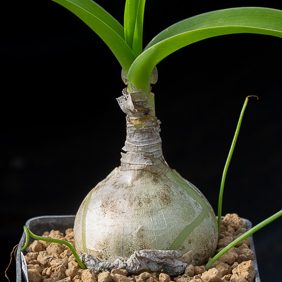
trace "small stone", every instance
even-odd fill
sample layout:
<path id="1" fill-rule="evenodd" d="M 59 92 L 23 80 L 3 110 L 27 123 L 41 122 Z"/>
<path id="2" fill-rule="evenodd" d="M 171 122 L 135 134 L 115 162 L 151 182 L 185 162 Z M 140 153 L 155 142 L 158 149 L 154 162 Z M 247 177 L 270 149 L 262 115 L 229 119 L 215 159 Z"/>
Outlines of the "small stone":
<path id="1" fill-rule="evenodd" d="M 190 282 L 192 279 L 192 277 L 190 277 L 185 274 L 179 277 L 181 278 L 176 281 L 177 282 Z"/>
<path id="2" fill-rule="evenodd" d="M 68 268 L 79 268 L 79 264 L 75 261 L 72 261 L 68 262 Z"/>
<path id="3" fill-rule="evenodd" d="M 161 273 L 159 276 L 159 281 L 162 282 L 170 282 L 170 280 L 171 280 L 169 275 L 164 273 Z"/>
<path id="4" fill-rule="evenodd" d="M 51 278 L 47 278 L 43 279 L 43 282 L 53 282 L 55 281 Z"/>
<path id="5" fill-rule="evenodd" d="M 238 230 L 239 228 L 243 228 L 247 225 L 246 224 L 237 214 L 233 213 L 234 214 L 228 214 L 224 217 L 223 222 L 224 220 L 227 224 L 228 225 L 232 226 L 235 230 Z"/>
<path id="6" fill-rule="evenodd" d="M 248 248 L 249 247 L 245 244 L 244 244 L 238 248 L 237 249 L 238 258 L 237 261 L 238 263 L 242 263 L 244 261 L 253 260 L 254 258 L 254 254 L 252 250 Z"/>
<path id="7" fill-rule="evenodd" d="M 189 277 L 193 277 L 194 275 L 194 265 L 190 264 L 186 267 L 185 272 L 185 274 L 189 276 Z"/>
<path id="8" fill-rule="evenodd" d="M 81 276 L 84 271 L 87 271 L 84 269 L 79 268 L 78 271 L 78 275 L 80 275 Z M 97 277 L 96 276 L 96 278 L 97 278 Z"/>
<path id="9" fill-rule="evenodd" d="M 72 278 L 77 275 L 77 268 L 71 267 L 72 268 L 68 268 L 65 272 L 65 275 Z"/>
<path id="10" fill-rule="evenodd" d="M 231 273 L 231 268 L 228 264 L 221 262 L 220 262 L 216 265 L 216 269 L 217 269 L 221 272 L 222 276 L 226 275 Z"/>
<path id="11" fill-rule="evenodd" d="M 230 281 L 231 282 L 247 282 L 249 281 L 244 278 L 240 276 L 236 275 L 232 275 Z"/>
<path id="12" fill-rule="evenodd" d="M 227 232 L 228 232 L 233 235 L 232 236 L 236 235 L 235 234 L 235 230 L 232 226 L 228 225 L 230 226 L 227 226 Z"/>
<path id="13" fill-rule="evenodd" d="M 53 256 L 57 258 L 59 258 L 59 256 L 65 249 L 63 245 L 56 243 L 51 243 L 47 248 L 46 250 L 48 254 Z"/>
<path id="14" fill-rule="evenodd" d="M 95 272 L 89 269 L 85 269 L 87 270 L 83 270 L 81 276 L 81 278 L 82 282 L 96 282 L 97 280 L 97 278 Z"/>
<path id="15" fill-rule="evenodd" d="M 73 228 L 69 228 L 65 230 L 65 234 L 68 235 L 73 232 Z"/>
<path id="16" fill-rule="evenodd" d="M 158 282 L 159 280 L 158 279 L 151 276 L 152 277 L 147 278 L 146 281 L 147 282 Z"/>
<path id="17" fill-rule="evenodd" d="M 234 237 L 233 234 L 227 231 L 220 234 L 221 235 L 220 238 L 229 237 Z M 223 235 L 223 236 L 222 237 L 222 235 Z"/>
<path id="18" fill-rule="evenodd" d="M 119 274 L 125 276 L 129 275 L 128 274 L 127 270 L 125 269 L 112 269 L 111 272 L 112 275 Z"/>
<path id="19" fill-rule="evenodd" d="M 141 275 L 136 275 L 134 278 L 136 282 L 143 282 L 146 280 L 144 280 L 139 276 Z"/>
<path id="20" fill-rule="evenodd" d="M 29 269 L 34 269 L 38 271 L 40 274 L 42 271 L 42 266 L 41 268 L 40 264 L 28 264 L 27 267 Z"/>
<path id="21" fill-rule="evenodd" d="M 152 274 L 151 272 L 151 276 L 154 278 L 158 280 L 158 278 L 159 274 L 157 272 L 153 272 Z"/>
<path id="22" fill-rule="evenodd" d="M 227 274 L 229 275 L 225 275 L 221 278 L 223 279 L 221 280 L 230 281 L 232 274 Z"/>
<path id="23" fill-rule="evenodd" d="M 221 282 L 222 275 L 216 268 L 212 268 L 202 274 L 201 278 L 203 281 L 204 282 Z"/>
<path id="24" fill-rule="evenodd" d="M 133 282 L 133 279 L 129 277 L 123 276 L 125 275 L 118 274 L 114 274 L 113 276 L 112 274 L 112 279 L 116 282 Z"/>
<path id="25" fill-rule="evenodd" d="M 221 222 L 220 229 L 220 233 L 227 231 L 228 226 L 227 226 L 225 221 L 223 219 Z"/>
<path id="26" fill-rule="evenodd" d="M 37 240 L 36 240 L 29 246 L 32 251 L 35 252 L 39 252 L 43 250 L 43 246 L 42 243 Z"/>
<path id="27" fill-rule="evenodd" d="M 54 259 L 50 262 L 50 266 L 54 269 L 59 266 L 65 266 L 63 267 L 67 268 L 68 264 L 67 260 L 58 259 Z"/>
<path id="28" fill-rule="evenodd" d="M 179 258 L 179 260 L 187 264 L 191 264 L 192 260 L 192 251 L 188 251 L 190 252 L 186 252 L 183 256 Z"/>
<path id="29" fill-rule="evenodd" d="M 234 239 L 233 237 L 227 236 L 221 239 L 219 239 L 218 243 L 217 247 L 218 245 L 218 248 L 223 248 L 230 244 Z"/>
<path id="30" fill-rule="evenodd" d="M 145 281 L 138 276 L 135 276 L 135 281 L 138 282 L 143 282 Z"/>
<path id="31" fill-rule="evenodd" d="M 151 277 L 151 274 L 147 272 L 144 272 L 140 274 L 139 277 L 144 281 L 150 277 Z"/>
<path id="32" fill-rule="evenodd" d="M 30 264 L 34 264 L 35 265 L 36 264 L 41 265 L 39 261 L 37 260 L 32 260 L 28 263 Z"/>
<path id="33" fill-rule="evenodd" d="M 238 266 L 240 264 L 238 262 L 234 262 L 231 266 L 231 268 L 232 270 Z"/>
<path id="34" fill-rule="evenodd" d="M 245 244 L 242 244 L 241 246 L 237 248 L 237 250 L 248 249 L 250 248 Z"/>
<path id="35" fill-rule="evenodd" d="M 50 262 L 53 258 L 52 256 L 47 253 L 49 252 L 44 251 L 40 251 L 42 252 L 39 252 L 37 259 L 42 265 L 46 267 L 50 266 Z"/>
<path id="36" fill-rule="evenodd" d="M 237 267 L 232 270 L 232 273 L 239 276 L 244 278 L 245 279 L 249 282 L 251 282 L 254 280 L 255 274 L 255 268 L 253 263 L 252 260 L 248 260 L 250 261 L 243 262 L 237 266 Z"/>
<path id="37" fill-rule="evenodd" d="M 72 253 L 69 248 L 66 248 L 60 255 L 59 257 L 63 259 L 68 259 L 69 255 L 70 257 Z"/>
<path id="38" fill-rule="evenodd" d="M 59 265 L 55 267 L 54 268 L 54 264 L 51 268 L 53 273 L 50 276 L 50 278 L 53 278 L 55 280 L 60 280 L 64 278 L 65 278 L 65 276 L 66 266 L 62 264 Z"/>
<path id="39" fill-rule="evenodd" d="M 225 232 L 221 233 L 219 235 L 219 240 L 224 238 L 225 236 Z"/>
<path id="40" fill-rule="evenodd" d="M 235 250 L 236 249 L 232 248 L 230 250 L 223 255 L 218 259 L 221 262 L 226 263 L 230 265 L 231 265 L 237 260 L 238 256 L 238 255 Z"/>
<path id="41" fill-rule="evenodd" d="M 73 254 L 71 254 L 68 259 L 69 263 L 71 261 L 76 261 L 76 259 Z"/>
<path id="42" fill-rule="evenodd" d="M 74 238 L 74 232 L 72 231 L 73 232 L 69 232 L 65 237 L 66 240 L 69 241 L 73 240 Z"/>
<path id="43" fill-rule="evenodd" d="M 180 282 L 182 277 L 183 276 L 176 276 L 178 277 L 174 277 L 173 280 L 176 282 Z"/>
<path id="44" fill-rule="evenodd" d="M 71 278 L 72 277 L 68 277 L 64 278 L 56 282 L 68 282 L 72 281 Z M 54 281 L 54 280 L 53 279 L 53 281 Z"/>
<path id="45" fill-rule="evenodd" d="M 240 229 L 236 230 L 235 235 L 234 233 L 235 236 L 239 234 L 244 234 L 247 230 L 247 228 L 238 228 Z"/>
<path id="46" fill-rule="evenodd" d="M 37 253 L 31 252 L 28 253 L 24 256 L 26 261 L 26 263 L 31 263 L 29 262 L 37 259 L 39 253 L 35 252 Z"/>
<path id="47" fill-rule="evenodd" d="M 28 269 L 28 276 L 29 282 L 40 282 L 42 278 L 42 276 L 38 270 L 34 269 Z"/>
<path id="48" fill-rule="evenodd" d="M 64 234 L 57 230 L 51 230 L 50 234 L 49 232 L 49 237 L 55 239 L 64 239 Z"/>
<path id="49" fill-rule="evenodd" d="M 109 272 L 101 272 L 98 276 L 98 282 L 110 282 L 112 281 L 112 277 Z"/>
<path id="50" fill-rule="evenodd" d="M 193 278 L 193 279 L 189 281 L 191 282 L 202 282 L 204 281 L 200 278 Z"/>
<path id="51" fill-rule="evenodd" d="M 194 269 L 194 273 L 195 275 L 203 273 L 206 271 L 205 266 L 195 266 Z"/>
<path id="52" fill-rule="evenodd" d="M 52 272 L 51 267 L 47 267 L 49 268 L 44 268 L 42 272 L 42 276 L 50 276 Z"/>

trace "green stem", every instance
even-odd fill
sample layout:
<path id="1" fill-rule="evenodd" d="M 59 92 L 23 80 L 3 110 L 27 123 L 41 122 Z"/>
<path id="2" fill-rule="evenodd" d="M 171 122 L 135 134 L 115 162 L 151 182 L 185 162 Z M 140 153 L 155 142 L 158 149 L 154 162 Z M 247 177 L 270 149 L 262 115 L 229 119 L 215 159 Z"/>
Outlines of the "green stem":
<path id="1" fill-rule="evenodd" d="M 213 263 L 229 250 L 237 244 L 260 229 L 273 221 L 281 216 L 282 216 L 282 210 L 280 210 L 280 211 L 276 213 L 260 223 L 255 226 L 242 235 L 232 242 L 227 246 L 223 249 L 208 262 L 205 267 L 207 271 Z"/>
<path id="2" fill-rule="evenodd" d="M 247 96 L 242 108 L 237 126 L 230 149 L 225 165 L 222 176 L 220 190 L 218 204 L 218 214 L 217 212 L 218 218 L 218 235 L 220 232 L 221 221 L 222 209 L 222 205 L 223 195 L 226 177 L 229 165 L 234 151 L 237 140 L 239 133 L 243 117 L 245 110 L 247 106 L 249 97 L 256 97 L 258 100 L 258 96 L 252 95 L 248 96 Z"/>
<path id="3" fill-rule="evenodd" d="M 24 231 L 26 235 L 26 241 L 24 247 L 20 250 L 22 251 L 28 246 L 29 240 L 29 236 L 30 236 L 37 240 L 41 240 L 49 242 L 62 244 L 67 246 L 71 251 L 76 259 L 78 263 L 82 269 L 86 269 L 85 265 L 83 264 L 78 255 L 73 247 L 69 242 L 62 240 L 45 237 L 40 236 L 33 234 L 25 225 L 24 227 Z"/>

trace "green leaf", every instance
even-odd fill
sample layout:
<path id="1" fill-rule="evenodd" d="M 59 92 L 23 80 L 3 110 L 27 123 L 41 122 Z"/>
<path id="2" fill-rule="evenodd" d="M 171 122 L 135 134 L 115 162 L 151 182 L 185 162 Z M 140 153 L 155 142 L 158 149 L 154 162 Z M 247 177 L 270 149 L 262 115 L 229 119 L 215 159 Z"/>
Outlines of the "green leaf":
<path id="1" fill-rule="evenodd" d="M 247 33 L 261 34 L 282 37 L 282 11 L 273 9 L 263 8 L 248 7 L 246 8 L 235 8 L 215 11 L 203 14 L 184 20 L 173 25 L 168 28 L 155 37 L 148 45 L 140 56 L 136 58 L 129 70 L 127 78 L 136 88 L 141 89 L 148 93 L 150 87 L 149 83 L 152 70 L 159 62 L 172 53 L 188 45 L 199 41 L 205 39 L 217 36 L 230 34 Z"/>
<path id="2" fill-rule="evenodd" d="M 91 0 L 52 0 L 66 8 L 77 16 L 89 26 L 107 45 L 111 50 L 119 62 L 126 74 L 130 66 L 136 57 L 124 39 L 124 31 L 122 26 L 107 12 L 96 3 Z"/>
<path id="3" fill-rule="evenodd" d="M 280 210 L 280 211 L 269 217 L 255 226 L 250 229 L 246 232 L 237 238 L 225 247 L 214 256 L 205 266 L 205 267 L 207 271 L 216 260 L 217 260 L 224 254 L 233 247 L 237 245 L 237 244 L 245 239 L 249 236 L 251 235 L 265 226 L 278 218 L 282 216 L 282 210 Z"/>
<path id="4" fill-rule="evenodd" d="M 137 14 L 135 27 L 134 34 L 132 49 L 135 54 L 138 55 L 142 53 L 143 49 L 143 30 L 144 18 L 145 4 L 146 0 L 139 0 L 138 3 L 138 9 Z"/>
<path id="5" fill-rule="evenodd" d="M 126 0 L 124 15 L 124 37 L 127 44 L 132 48 L 133 39 L 134 35 L 135 26 L 136 16 L 136 0 Z"/>
<path id="6" fill-rule="evenodd" d="M 126 2 L 124 16 L 124 34 L 125 40 L 127 43 L 132 49 L 134 54 L 138 55 L 142 52 L 143 48 L 143 26 L 144 16 L 145 4 L 146 0 L 127 0 Z"/>

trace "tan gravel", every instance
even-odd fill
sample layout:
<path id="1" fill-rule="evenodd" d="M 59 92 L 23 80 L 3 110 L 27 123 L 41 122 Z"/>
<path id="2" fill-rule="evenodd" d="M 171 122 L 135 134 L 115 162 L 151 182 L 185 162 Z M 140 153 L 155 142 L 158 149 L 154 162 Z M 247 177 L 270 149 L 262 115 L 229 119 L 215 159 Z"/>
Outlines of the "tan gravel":
<path id="1" fill-rule="evenodd" d="M 187 266 L 183 275 L 176 277 L 171 277 L 165 273 L 154 273 L 144 272 L 138 275 L 129 275 L 125 269 L 114 269 L 110 272 L 101 272 L 97 274 L 93 271 L 89 269 L 85 270 L 81 269 L 74 257 L 68 248 L 59 244 L 36 240 L 27 248 L 27 252 L 25 258 L 27 262 L 29 281 L 32 282 L 175 282 L 254 282 L 255 270 L 252 260 L 255 258 L 253 252 L 249 249 L 250 239 L 248 238 L 231 249 L 212 265 L 210 269 L 206 271 L 204 266 L 195 266 L 191 264 Z M 227 214 L 222 222 L 217 251 L 219 251 L 247 230 L 244 221 L 236 214 Z M 74 245 L 74 237 L 72 228 L 65 230 L 65 234 L 55 230 L 48 232 L 44 232 L 43 236 L 52 238 L 65 240 Z"/>

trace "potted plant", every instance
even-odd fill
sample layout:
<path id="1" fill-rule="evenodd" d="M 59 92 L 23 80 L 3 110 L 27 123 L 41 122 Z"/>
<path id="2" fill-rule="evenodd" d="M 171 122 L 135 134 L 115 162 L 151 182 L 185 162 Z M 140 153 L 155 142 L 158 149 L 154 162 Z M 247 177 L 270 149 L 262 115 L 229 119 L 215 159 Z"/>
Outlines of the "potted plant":
<path id="1" fill-rule="evenodd" d="M 133 250 L 148 249 L 180 249 L 183 255 L 193 248 L 193 259 L 198 263 L 202 263 L 214 253 L 218 235 L 218 229 L 214 214 L 209 204 L 202 194 L 190 183 L 184 179 L 175 171 L 170 169 L 162 155 L 159 122 L 155 114 L 154 96 L 151 92 L 151 85 L 157 82 L 157 73 L 156 64 L 173 52 L 192 43 L 208 38 L 225 34 L 242 33 L 257 33 L 281 37 L 281 11 L 263 8 L 239 8 L 216 11 L 190 18 L 176 24 L 165 30 L 153 39 L 143 51 L 142 42 L 143 18 L 145 1 L 126 1 L 124 28 L 119 24 L 104 10 L 94 2 L 82 0 L 71 1 L 57 0 L 59 4 L 63 5 L 87 23 L 108 45 L 116 57 L 122 68 L 122 78 L 126 86 L 122 95 L 118 100 L 120 107 L 127 115 L 127 138 L 121 167 L 113 171 L 108 178 L 89 193 L 78 212 L 75 225 L 76 245 L 80 252 L 88 252 L 105 259 L 111 256 L 128 256 Z M 162 236 L 162 240 L 152 240 L 149 234 L 154 226 L 161 231 L 161 226 L 168 218 L 176 232 L 166 232 L 167 236 L 153 234 L 155 238 Z M 121 225 L 116 224 L 117 218 L 122 214 L 126 215 L 121 221 Z M 150 206 L 150 200 L 155 197 L 156 210 Z M 125 222 L 130 222 L 130 228 L 124 233 Z M 109 226 L 117 225 L 113 229 L 101 227 L 104 225 Z M 180 223 L 178 227 L 174 225 L 178 218 Z M 143 191 L 149 186 L 150 188 L 145 195 Z M 117 198 L 113 201 L 109 200 L 113 195 Z M 101 245 L 101 249 L 97 251 L 96 245 Z M 184 209 L 178 209 L 176 203 Z M 125 234 L 134 234 L 127 238 Z M 190 201 L 189 207 L 184 205 Z M 166 226 L 167 231 L 172 227 Z M 113 237 L 116 233 L 115 239 L 108 239 Z M 118 206 L 114 203 L 119 200 Z M 200 241 L 199 234 L 203 235 Z M 106 200 L 101 204 L 102 198 Z M 100 233 L 98 239 L 97 229 Z M 166 192 L 162 187 L 167 187 Z M 129 207 L 131 202 L 135 203 Z M 144 211 L 149 214 L 144 215 Z"/>

